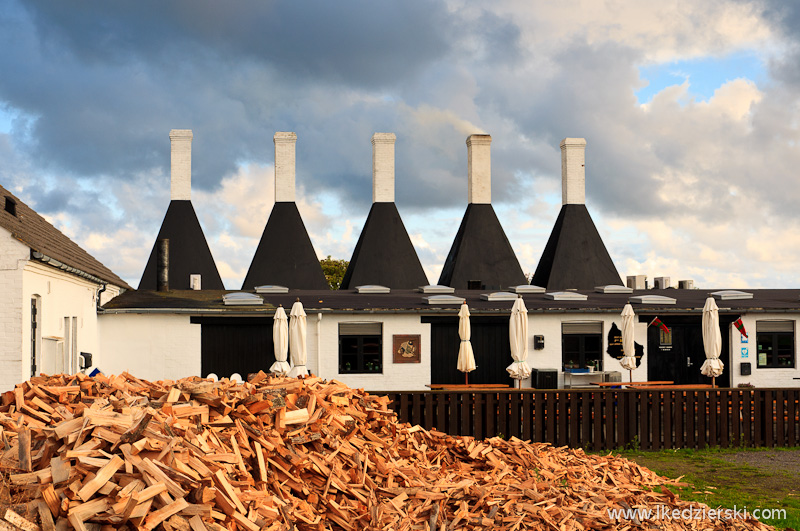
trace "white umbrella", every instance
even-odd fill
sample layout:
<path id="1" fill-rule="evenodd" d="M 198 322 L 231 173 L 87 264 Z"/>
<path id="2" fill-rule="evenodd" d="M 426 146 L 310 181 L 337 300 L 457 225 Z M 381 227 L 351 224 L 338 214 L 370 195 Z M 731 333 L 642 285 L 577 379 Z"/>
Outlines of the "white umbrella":
<path id="1" fill-rule="evenodd" d="M 620 360 L 621 368 L 629 370 L 629 377 L 632 382 L 632 370 L 636 368 L 634 340 L 634 325 L 635 315 L 632 307 L 629 303 L 624 306 L 621 316 L 622 318 L 622 324 L 621 328 L 623 356 Z"/>
<path id="2" fill-rule="evenodd" d="M 521 380 L 527 378 L 531 375 L 531 369 L 527 362 L 528 352 L 528 330 L 527 309 L 521 296 L 516 299 L 512 309 L 509 324 L 509 334 L 511 355 L 514 362 L 506 368 L 511 378 L 518 380 L 521 388 Z"/>
<path id="3" fill-rule="evenodd" d="M 289 348 L 293 367 L 292 367 L 287 376 L 293 377 L 309 375 L 306 366 L 307 359 L 306 338 L 306 314 L 304 311 L 302 303 L 298 299 L 293 305 L 290 312 L 289 337 Z"/>
<path id="4" fill-rule="evenodd" d="M 716 377 L 722 374 L 724 367 L 723 362 L 719 359 L 721 351 L 722 341 L 719 323 L 718 307 L 713 297 L 708 297 L 703 309 L 702 324 L 702 333 L 706 360 L 701 368 L 701 374 L 712 378 L 712 387 L 714 386 Z"/>
<path id="5" fill-rule="evenodd" d="M 461 340 L 458 357 L 457 368 L 460 371 L 465 373 L 465 383 L 468 383 L 468 373 L 476 369 L 474 355 L 470 340 L 471 334 L 471 328 L 469 318 L 470 314 L 466 302 L 464 302 L 459 312 L 459 336 Z"/>
<path id="6" fill-rule="evenodd" d="M 281 304 L 275 312 L 274 316 L 273 335 L 274 350 L 276 361 L 270 368 L 270 372 L 284 377 L 290 371 L 291 367 L 287 361 L 288 349 L 288 320 L 284 309 Z"/>

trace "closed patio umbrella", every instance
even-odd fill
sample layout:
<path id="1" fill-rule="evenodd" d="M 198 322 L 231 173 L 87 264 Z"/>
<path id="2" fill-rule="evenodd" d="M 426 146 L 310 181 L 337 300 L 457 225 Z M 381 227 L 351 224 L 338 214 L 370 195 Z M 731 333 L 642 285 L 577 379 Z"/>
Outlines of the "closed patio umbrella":
<path id="1" fill-rule="evenodd" d="M 307 330 L 306 317 L 302 304 L 298 299 L 293 305 L 290 312 L 289 335 L 289 348 L 291 357 L 292 367 L 288 374 L 291 377 L 295 377 L 309 375 L 306 366 L 307 359 L 306 338 L 306 328 Z"/>
<path id="2" fill-rule="evenodd" d="M 276 360 L 270 368 L 270 372 L 277 375 L 284 376 L 290 371 L 291 367 L 287 361 L 288 351 L 288 320 L 284 309 L 281 304 L 275 311 L 273 329 L 273 339 L 275 356 Z"/>
<path id="3" fill-rule="evenodd" d="M 624 307 L 621 315 L 622 319 L 621 333 L 622 337 L 623 356 L 620 360 L 621 368 L 629 370 L 629 379 L 632 383 L 632 370 L 636 368 L 635 350 L 634 343 L 634 329 L 635 315 L 631 304 L 627 303 Z"/>
<path id="4" fill-rule="evenodd" d="M 719 323 L 719 314 L 717 305 L 713 297 L 708 297 L 703 309 L 702 324 L 702 333 L 706 360 L 701 368 L 701 374 L 712 378 L 712 387 L 715 387 L 715 378 L 723 373 L 724 365 L 720 358 L 722 341 Z"/>
<path id="5" fill-rule="evenodd" d="M 465 373 L 465 383 L 468 383 L 468 373 L 476 369 L 474 355 L 470 340 L 471 334 L 471 328 L 469 319 L 470 315 L 466 302 L 463 302 L 459 314 L 459 336 L 461 340 L 458 357 L 457 368 L 460 371 Z"/>
<path id="6" fill-rule="evenodd" d="M 518 380 L 521 389 L 521 380 L 527 378 L 531 375 L 531 369 L 527 362 L 528 352 L 528 330 L 527 309 L 521 296 L 516 299 L 512 309 L 509 324 L 509 335 L 511 355 L 514 362 L 506 368 L 511 378 Z"/>

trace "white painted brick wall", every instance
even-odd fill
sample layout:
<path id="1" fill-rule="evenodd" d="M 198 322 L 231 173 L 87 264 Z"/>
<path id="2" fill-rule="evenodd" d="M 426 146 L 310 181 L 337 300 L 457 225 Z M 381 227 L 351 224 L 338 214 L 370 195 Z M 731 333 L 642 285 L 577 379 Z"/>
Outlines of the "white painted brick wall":
<path id="1" fill-rule="evenodd" d="M 22 338 L 23 308 L 22 299 L 22 269 L 29 256 L 30 251 L 28 247 L 12 237 L 7 230 L 0 228 L 0 299 L 2 303 L 0 307 L 0 392 L 12 390 L 15 385 L 20 382 L 23 371 L 22 354 L 23 345 Z"/>
<path id="2" fill-rule="evenodd" d="M 180 129 L 174 129 L 170 131 L 171 151 L 171 200 L 191 200 L 191 146 L 193 135 L 192 130 Z"/>
<path id="3" fill-rule="evenodd" d="M 491 204 L 491 155 L 490 151 L 491 141 L 491 135 L 470 135 L 466 141 L 468 149 L 468 203 L 473 204 Z"/>
<path id="4" fill-rule="evenodd" d="M 562 204 L 585 204 L 585 152 L 586 140 L 582 138 L 565 138 L 560 143 L 562 162 Z"/>
<path id="5" fill-rule="evenodd" d="M 275 150 L 275 202 L 295 202 L 296 145 L 297 137 L 296 133 L 292 132 L 276 132 L 273 139 Z"/>
<path id="6" fill-rule="evenodd" d="M 759 314 L 757 315 L 743 315 L 742 320 L 749 337 L 745 340 L 732 324 L 729 328 L 731 351 L 730 359 L 726 359 L 725 352 L 721 357 L 725 365 L 725 370 L 730 371 L 732 387 L 737 387 L 739 383 L 747 383 L 760 387 L 800 387 L 800 356 L 799 346 L 800 324 L 795 315 L 779 314 Z M 776 320 L 780 321 L 789 320 L 795 321 L 795 368 L 778 369 L 770 368 L 758 368 L 758 360 L 756 334 L 757 328 L 757 321 L 762 321 Z M 741 376 L 741 366 L 742 362 L 750 362 L 752 375 Z M 746 349 L 746 358 L 742 349 Z"/>
<path id="7" fill-rule="evenodd" d="M 390 203 L 395 202 L 395 146 L 396 136 L 392 133 L 374 133 L 371 140 L 373 147 L 373 203 L 383 202 Z"/>

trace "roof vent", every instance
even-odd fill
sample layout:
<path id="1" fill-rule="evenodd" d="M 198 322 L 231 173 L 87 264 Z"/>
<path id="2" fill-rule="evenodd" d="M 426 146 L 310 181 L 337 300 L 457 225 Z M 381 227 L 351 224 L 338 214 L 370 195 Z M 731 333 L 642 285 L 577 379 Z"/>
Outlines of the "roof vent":
<path id="1" fill-rule="evenodd" d="M 16 217 L 16 200 L 9 196 L 5 196 L 5 211 Z"/>
<path id="2" fill-rule="evenodd" d="M 466 300 L 463 298 L 451 295 L 432 295 L 427 297 L 423 297 L 423 300 L 427 302 L 427 304 L 432 305 L 458 305 L 462 304 Z"/>
<path id="3" fill-rule="evenodd" d="M 509 290 L 517 294 L 538 294 L 543 293 L 547 290 L 543 287 L 537 286 L 534 285 L 524 284 L 510 287 Z"/>
<path id="4" fill-rule="evenodd" d="M 263 285 L 257 286 L 255 288 L 256 293 L 263 294 L 279 294 L 288 293 L 289 290 L 288 287 L 277 285 Z"/>
<path id="5" fill-rule="evenodd" d="M 753 298 L 753 294 L 737 290 L 723 290 L 721 291 L 717 291 L 710 294 L 712 296 L 717 300 L 744 300 Z"/>
<path id="6" fill-rule="evenodd" d="M 694 289 L 694 281 L 692 280 L 680 280 L 679 279 L 678 284 L 679 289 Z"/>
<path id="7" fill-rule="evenodd" d="M 669 297 L 658 295 L 637 295 L 629 298 L 630 303 L 650 304 L 661 305 L 672 305 L 676 304 L 676 299 Z"/>
<path id="8" fill-rule="evenodd" d="M 223 303 L 226 305 L 259 305 L 263 304 L 263 298 L 254 294 L 242 292 L 227 293 L 223 297 Z"/>
<path id="9" fill-rule="evenodd" d="M 487 293 L 481 294 L 481 299 L 488 301 L 515 301 L 519 296 L 518 294 L 510 292 L 494 292 L 492 293 Z"/>
<path id="10" fill-rule="evenodd" d="M 552 300 L 559 301 L 584 301 L 588 299 L 588 296 L 580 293 L 569 291 L 562 291 L 560 292 L 555 292 L 545 293 L 545 298 Z"/>
<path id="11" fill-rule="evenodd" d="M 362 285 L 355 288 L 356 292 L 360 294 L 383 294 L 390 293 L 390 288 L 385 286 L 379 285 Z"/>
<path id="12" fill-rule="evenodd" d="M 670 277 L 654 277 L 654 289 L 668 289 L 670 286 Z"/>
<path id="13" fill-rule="evenodd" d="M 426 294 L 450 294 L 454 293 L 455 289 L 449 286 L 443 285 L 426 285 L 418 288 L 418 292 L 419 291 Z"/>
<path id="14" fill-rule="evenodd" d="M 633 288 L 619 285 L 608 285 L 604 286 L 599 286 L 595 287 L 595 291 L 599 293 L 612 294 L 627 294 L 633 292 Z"/>
<path id="15" fill-rule="evenodd" d="M 639 290 L 646 289 L 646 275 L 628 275 L 626 281 L 627 286 L 635 290 Z"/>

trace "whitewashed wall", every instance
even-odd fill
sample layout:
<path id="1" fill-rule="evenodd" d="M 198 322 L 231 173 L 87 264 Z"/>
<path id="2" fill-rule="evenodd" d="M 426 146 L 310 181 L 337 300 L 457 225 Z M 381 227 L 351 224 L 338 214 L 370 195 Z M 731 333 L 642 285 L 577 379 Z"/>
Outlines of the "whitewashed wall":
<path id="1" fill-rule="evenodd" d="M 23 314 L 22 273 L 25 263 L 29 257 L 29 248 L 13 238 L 7 230 L 0 228 L 0 299 L 2 303 L 0 307 L 0 393 L 12 389 L 14 385 L 24 380 L 22 351 L 23 346 L 22 333 Z"/>
<path id="2" fill-rule="evenodd" d="M 746 340 L 732 324 L 729 329 L 731 350 L 730 357 L 726 364 L 725 370 L 731 370 L 731 387 L 736 387 L 741 383 L 746 383 L 761 387 L 800 387 L 800 363 L 798 359 L 800 342 L 800 330 L 794 315 L 784 313 L 778 314 L 763 313 L 743 315 L 742 320 L 749 337 Z M 775 320 L 780 321 L 791 320 L 795 321 L 795 368 L 790 369 L 758 368 L 756 333 L 758 321 L 768 321 Z M 748 376 L 741 376 L 741 362 L 750 362 L 752 373 Z"/>
<path id="3" fill-rule="evenodd" d="M 562 370 L 562 323 L 581 322 L 600 322 L 602 326 L 602 355 L 603 371 L 619 371 L 624 381 L 629 381 L 628 371 L 622 369 L 618 360 L 608 355 L 606 351 L 608 347 L 608 333 L 613 322 L 621 329 L 621 316 L 613 314 L 586 314 L 580 315 L 564 313 L 538 313 L 530 312 L 528 325 L 529 343 L 529 364 L 532 368 L 545 369 L 557 369 L 559 373 L 559 387 L 564 387 L 564 374 Z M 635 341 L 643 345 L 645 353 L 638 368 L 632 372 L 633 381 L 642 381 L 647 379 L 647 364 L 648 360 L 647 345 L 647 323 L 637 323 L 635 325 Z M 533 335 L 544 335 L 545 349 L 533 350 Z M 531 387 L 531 381 L 523 382 L 523 386 Z M 574 381 L 576 385 L 581 383 L 576 377 Z"/>
<path id="4" fill-rule="evenodd" d="M 389 391 L 394 390 L 424 390 L 430 382 L 431 367 L 430 360 L 430 324 L 420 323 L 420 315 L 394 314 L 325 314 L 319 323 L 320 335 L 317 343 L 317 314 L 308 313 L 308 328 L 309 370 L 326 379 L 335 379 L 355 388 Z M 379 374 L 339 374 L 339 346 L 338 342 L 339 324 L 344 322 L 383 322 L 382 336 L 383 354 L 383 372 Z M 419 334 L 421 342 L 421 363 L 393 364 L 393 341 L 391 337 L 394 335 Z"/>
<path id="5" fill-rule="evenodd" d="M 17 384 L 30 378 L 32 346 L 31 329 L 31 298 L 38 298 L 37 363 L 36 374 L 47 368 L 42 364 L 45 338 L 65 339 L 64 317 L 75 318 L 77 327 L 76 355 L 72 365 L 67 364 L 66 370 L 77 371 L 77 353 L 82 352 L 98 353 L 98 333 L 96 307 L 97 295 L 101 285 L 34 260 L 30 260 L 30 248 L 15 239 L 4 229 L 0 229 L 0 292 L 3 302 L 0 306 L 0 391 L 10 390 Z M 102 295 L 103 301 L 119 294 L 119 287 L 109 286 Z"/>
<path id="6" fill-rule="evenodd" d="M 100 331 L 99 338 L 101 356 L 95 365 L 106 375 L 119 374 L 126 371 L 139 378 L 150 380 L 176 379 L 189 376 L 200 376 L 201 366 L 201 324 L 190 324 L 190 317 L 186 315 L 136 314 L 100 314 L 98 318 Z"/>

